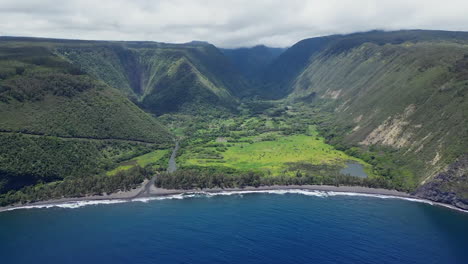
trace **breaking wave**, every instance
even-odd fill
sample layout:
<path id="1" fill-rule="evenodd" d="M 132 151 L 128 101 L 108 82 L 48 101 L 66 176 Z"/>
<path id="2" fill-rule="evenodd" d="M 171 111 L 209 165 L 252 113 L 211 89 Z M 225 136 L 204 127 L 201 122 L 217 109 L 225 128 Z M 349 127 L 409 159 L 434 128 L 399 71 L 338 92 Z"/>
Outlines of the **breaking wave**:
<path id="1" fill-rule="evenodd" d="M 341 196 L 355 196 L 375 198 L 386 199 L 398 199 L 413 202 L 423 203 L 431 205 L 438 205 L 464 212 L 468 212 L 462 209 L 457 208 L 453 206 L 432 202 L 428 200 L 406 197 L 388 195 L 361 193 L 311 190 L 297 189 L 282 189 L 278 190 L 249 190 L 233 191 L 211 192 L 189 192 L 178 194 L 163 196 L 148 197 L 131 199 L 87 200 L 35 205 L 31 205 L 8 208 L 6 208 L 2 211 L 9 211 L 21 209 L 50 208 L 54 207 L 72 209 L 93 205 L 103 205 L 124 203 L 133 202 L 141 202 L 146 203 L 150 201 L 178 199 L 177 200 L 192 198 L 209 197 L 220 196 L 231 196 L 235 195 L 242 196 L 246 194 L 274 194 L 278 195 L 293 194 L 297 194 L 322 198 Z"/>

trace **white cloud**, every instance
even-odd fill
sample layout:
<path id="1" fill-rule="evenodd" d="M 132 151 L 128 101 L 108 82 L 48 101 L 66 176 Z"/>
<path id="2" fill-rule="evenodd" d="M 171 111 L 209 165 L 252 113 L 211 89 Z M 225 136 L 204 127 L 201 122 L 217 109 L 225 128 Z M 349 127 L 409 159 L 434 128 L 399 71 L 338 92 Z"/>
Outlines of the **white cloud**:
<path id="1" fill-rule="evenodd" d="M 111 40 L 148 40 L 164 42 L 187 42 L 193 40 L 205 40 L 222 47 L 252 46 L 258 44 L 264 44 L 272 46 L 289 46 L 302 39 L 310 37 L 340 33 L 348 33 L 378 29 L 392 30 L 401 29 L 435 29 L 468 31 L 468 1 L 464 0 L 340 0 L 199 0 L 59 0 L 0 0 L 0 35 Z"/>

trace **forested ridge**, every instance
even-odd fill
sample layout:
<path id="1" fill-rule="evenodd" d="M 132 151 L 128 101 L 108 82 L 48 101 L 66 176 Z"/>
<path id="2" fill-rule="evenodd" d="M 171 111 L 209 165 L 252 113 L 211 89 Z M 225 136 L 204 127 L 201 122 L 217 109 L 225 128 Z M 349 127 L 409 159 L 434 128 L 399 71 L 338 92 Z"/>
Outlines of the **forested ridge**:
<path id="1" fill-rule="evenodd" d="M 168 188 L 183 188 L 239 187 L 278 184 L 342 184 L 397 189 L 464 207 L 468 193 L 465 163 L 461 163 L 468 147 L 468 107 L 466 97 L 468 82 L 468 33 L 461 32 L 408 30 L 389 32 L 376 31 L 305 39 L 285 50 L 261 46 L 250 48 L 220 50 L 209 43 L 199 42 L 176 44 L 149 42 L 89 41 L 0 37 L 0 142 L 0 194 L 3 204 L 78 195 L 106 193 L 135 187 L 145 178 L 163 171 L 176 137 L 181 146 L 176 159 L 179 170 L 174 173 L 162 173 L 156 182 L 157 186 Z M 350 162 L 360 164 L 368 176 L 360 179 L 340 172 Z"/>
<path id="2" fill-rule="evenodd" d="M 52 182 L 60 182 L 64 180 L 73 182 L 78 179 L 85 181 L 116 167 L 121 162 L 157 149 L 172 147 L 172 136 L 154 117 L 146 113 L 115 89 L 95 79 L 53 52 L 47 45 L 36 45 L 32 43 L 20 43 L 0 42 L 0 194 L 2 201 L 27 201 L 27 197 L 31 196 L 36 184 L 47 186 Z M 28 195 L 16 195 L 14 191 L 26 188 Z M 84 195 L 87 188 L 77 186 Z M 61 190 L 62 195 L 72 195 Z"/>

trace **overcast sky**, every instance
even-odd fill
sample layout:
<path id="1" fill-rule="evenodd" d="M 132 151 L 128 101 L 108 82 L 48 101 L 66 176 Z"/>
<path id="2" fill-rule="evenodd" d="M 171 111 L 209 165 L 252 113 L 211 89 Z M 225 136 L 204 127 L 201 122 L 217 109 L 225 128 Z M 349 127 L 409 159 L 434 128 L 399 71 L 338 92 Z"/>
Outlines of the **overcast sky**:
<path id="1" fill-rule="evenodd" d="M 304 38 L 340 33 L 348 33 L 378 29 L 390 30 L 403 29 L 436 29 L 468 31 L 468 0 L 445 0 L 441 1 L 431 0 L 0 0 L 0 35 L 107 40 L 147 40 L 179 43 L 194 40 L 204 40 L 221 47 L 229 47 L 252 46 L 258 44 L 281 47 L 289 46 Z"/>

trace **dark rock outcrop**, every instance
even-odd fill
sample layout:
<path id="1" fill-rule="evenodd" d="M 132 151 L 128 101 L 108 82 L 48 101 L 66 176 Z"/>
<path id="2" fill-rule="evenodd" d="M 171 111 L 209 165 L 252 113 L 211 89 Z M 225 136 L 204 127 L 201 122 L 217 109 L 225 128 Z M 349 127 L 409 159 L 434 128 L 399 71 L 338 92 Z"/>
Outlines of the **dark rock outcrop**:
<path id="1" fill-rule="evenodd" d="M 435 176 L 431 181 L 423 185 L 416 190 L 414 194 L 419 197 L 434 201 L 453 205 L 463 209 L 468 210 L 468 185 L 466 184 L 468 181 L 468 154 L 463 154 L 457 161 L 453 163 L 444 171 Z"/>

